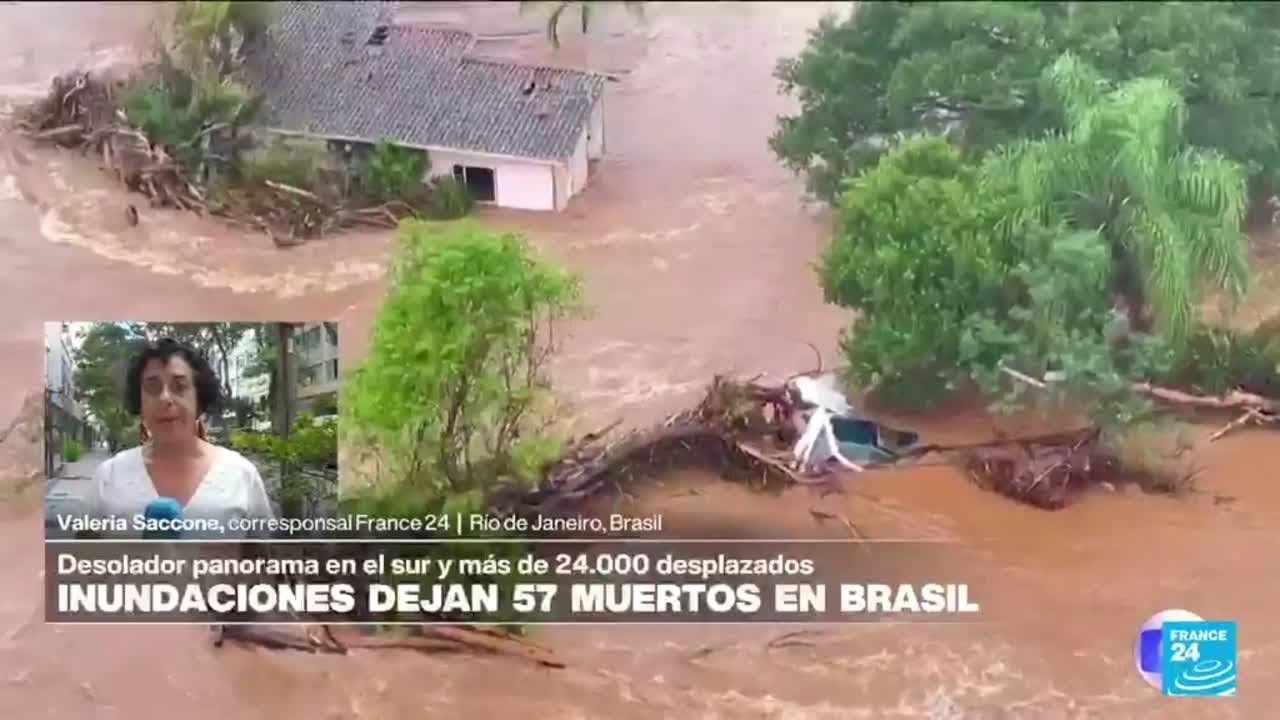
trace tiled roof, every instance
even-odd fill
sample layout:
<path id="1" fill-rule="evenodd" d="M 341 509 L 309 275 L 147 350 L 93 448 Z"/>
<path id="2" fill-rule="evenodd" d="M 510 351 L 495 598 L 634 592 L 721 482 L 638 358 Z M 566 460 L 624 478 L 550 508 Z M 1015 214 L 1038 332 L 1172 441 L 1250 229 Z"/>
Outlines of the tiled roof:
<path id="1" fill-rule="evenodd" d="M 281 2 L 266 44 L 250 58 L 249 71 L 266 95 L 264 123 L 271 128 L 325 136 L 373 140 L 387 138 L 409 145 L 438 147 L 549 160 L 570 158 L 594 105 L 603 92 L 604 78 L 598 74 L 467 57 L 474 36 L 460 31 L 394 25 L 394 2 Z M 386 40 L 380 45 L 367 44 L 378 26 L 385 27 Z"/>

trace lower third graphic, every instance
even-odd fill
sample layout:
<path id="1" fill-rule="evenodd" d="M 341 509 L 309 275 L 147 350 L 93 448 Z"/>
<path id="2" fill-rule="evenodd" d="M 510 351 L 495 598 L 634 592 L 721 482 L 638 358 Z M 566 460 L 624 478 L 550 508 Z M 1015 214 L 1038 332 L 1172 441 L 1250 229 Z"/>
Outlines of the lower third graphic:
<path id="1" fill-rule="evenodd" d="M 1231 621 L 1208 621 L 1186 610 L 1170 609 L 1157 613 L 1147 620 L 1140 629 L 1134 647 L 1135 662 L 1140 673 L 1148 683 L 1169 696 L 1232 696 L 1236 694 L 1236 623 Z"/>

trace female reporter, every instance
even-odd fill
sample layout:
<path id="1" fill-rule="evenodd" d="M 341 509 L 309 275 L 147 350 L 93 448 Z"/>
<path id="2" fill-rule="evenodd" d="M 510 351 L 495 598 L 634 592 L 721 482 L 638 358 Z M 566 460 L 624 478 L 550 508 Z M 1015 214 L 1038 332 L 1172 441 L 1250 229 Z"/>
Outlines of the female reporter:
<path id="1" fill-rule="evenodd" d="M 228 527 L 231 521 L 242 518 L 269 518 L 274 514 L 261 476 L 253 463 L 235 451 L 206 442 L 202 416 L 220 403 L 220 382 L 209 364 L 195 349 L 168 338 L 146 345 L 129 363 L 125 383 L 124 407 L 141 421 L 141 445 L 118 453 L 98 467 L 92 479 L 87 515 L 98 518 L 118 518 L 128 524 L 128 530 L 109 534 L 142 535 L 135 522 L 135 517 L 180 517 L 182 526 L 200 526 L 184 535 L 241 535 Z"/>

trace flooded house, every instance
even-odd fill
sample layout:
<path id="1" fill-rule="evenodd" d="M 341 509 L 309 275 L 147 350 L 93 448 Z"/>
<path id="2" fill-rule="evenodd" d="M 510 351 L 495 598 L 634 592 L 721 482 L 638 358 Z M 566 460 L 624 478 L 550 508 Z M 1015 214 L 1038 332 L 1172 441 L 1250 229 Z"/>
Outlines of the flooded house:
<path id="1" fill-rule="evenodd" d="M 592 72 L 522 64 L 475 55 L 473 34 L 453 29 L 396 25 L 394 2 L 333 3 L 290 2 L 279 4 L 265 42 L 250 61 L 249 72 L 265 96 L 263 124 L 271 134 L 324 140 L 348 156 L 365 151 L 380 139 L 424 152 L 428 161 L 427 178 L 451 175 L 465 184 L 477 202 L 528 210 L 560 210 L 588 184 L 590 161 L 601 158 L 605 148 L 603 95 L 604 77 Z"/>

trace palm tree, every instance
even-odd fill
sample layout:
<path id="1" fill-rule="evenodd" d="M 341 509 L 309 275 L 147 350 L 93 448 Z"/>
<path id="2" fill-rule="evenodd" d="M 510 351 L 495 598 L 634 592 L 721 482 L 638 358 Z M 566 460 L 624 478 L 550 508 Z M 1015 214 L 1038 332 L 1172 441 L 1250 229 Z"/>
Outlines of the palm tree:
<path id="1" fill-rule="evenodd" d="M 180 40 L 185 46 L 187 61 L 192 69 L 205 64 L 211 64 L 218 78 L 226 77 L 238 67 L 244 50 L 262 36 L 270 22 L 273 10 L 270 3 L 253 0 L 188 0 L 177 7 L 176 24 L 181 35 Z"/>
<path id="2" fill-rule="evenodd" d="M 1017 232 L 1031 224 L 1062 222 L 1077 229 L 1098 232 L 1112 248 L 1112 288 L 1125 302 L 1133 329 L 1148 330 L 1154 325 L 1176 342 L 1186 337 L 1195 322 L 1200 290 L 1212 284 L 1238 298 L 1244 294 L 1248 270 L 1242 223 L 1246 200 L 1244 172 L 1239 165 L 1214 152 L 1190 146 L 1184 139 L 1185 102 L 1164 79 L 1138 78 L 1110 90 L 1093 69 L 1067 53 L 1046 72 L 1044 91 L 1059 102 L 1066 131 L 1041 140 L 1023 141 L 992 156 L 988 174 L 1021 196 L 1021 213 L 1007 219 L 1004 232 Z"/>
<path id="3" fill-rule="evenodd" d="M 519 12 L 523 13 L 536 6 L 551 5 L 552 9 L 547 19 L 546 30 L 548 39 L 553 48 L 559 49 L 560 45 L 558 29 L 561 18 L 569 10 L 576 9 L 579 15 L 581 31 L 585 35 L 589 30 L 590 18 L 594 7 L 600 4 L 591 0 L 560 0 L 553 2 L 544 2 L 521 0 Z M 620 3 L 639 20 L 644 18 L 644 2 L 625 1 Z"/>

